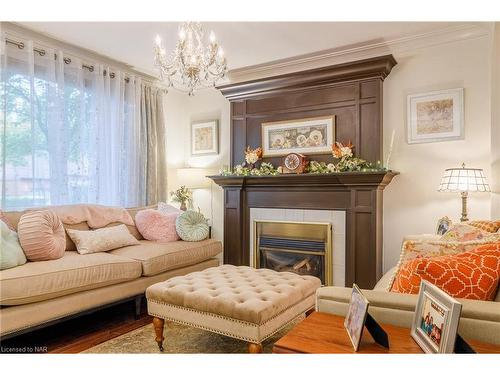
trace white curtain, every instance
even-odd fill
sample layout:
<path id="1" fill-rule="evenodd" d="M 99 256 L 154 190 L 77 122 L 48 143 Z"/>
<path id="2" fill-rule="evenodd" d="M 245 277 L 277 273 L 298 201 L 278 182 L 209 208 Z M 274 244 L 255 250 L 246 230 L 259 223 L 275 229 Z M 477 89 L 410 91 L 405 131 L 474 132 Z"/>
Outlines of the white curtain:
<path id="1" fill-rule="evenodd" d="M 98 63 L 90 63 L 73 56 L 65 55 L 63 51 L 36 46 L 30 40 L 23 40 L 24 49 L 6 42 L 7 35 L 3 34 L 0 41 L 1 57 L 0 115 L 1 147 L 0 153 L 1 183 L 1 207 L 5 210 L 14 210 L 37 206 L 76 203 L 95 203 L 128 207 L 145 204 L 147 137 L 147 124 L 141 121 L 141 95 L 144 85 L 139 78 Z M 43 49 L 45 53 L 38 52 L 32 48 Z"/>

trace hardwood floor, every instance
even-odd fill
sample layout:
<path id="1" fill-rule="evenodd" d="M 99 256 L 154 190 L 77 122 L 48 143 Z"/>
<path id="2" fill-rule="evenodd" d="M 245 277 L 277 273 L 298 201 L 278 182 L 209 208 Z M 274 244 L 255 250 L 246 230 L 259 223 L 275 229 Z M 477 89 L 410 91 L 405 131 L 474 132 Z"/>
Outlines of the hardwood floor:
<path id="1" fill-rule="evenodd" d="M 9 352 L 9 348 L 21 348 L 26 347 L 35 348 L 39 348 L 37 352 L 54 353 L 78 353 L 106 341 L 131 331 L 148 324 L 152 323 L 152 318 L 147 313 L 145 301 L 143 301 L 143 305 L 141 309 L 141 314 L 138 319 L 135 319 L 134 308 L 134 302 L 128 302 L 108 308 L 58 324 L 0 342 L 1 353 Z"/>

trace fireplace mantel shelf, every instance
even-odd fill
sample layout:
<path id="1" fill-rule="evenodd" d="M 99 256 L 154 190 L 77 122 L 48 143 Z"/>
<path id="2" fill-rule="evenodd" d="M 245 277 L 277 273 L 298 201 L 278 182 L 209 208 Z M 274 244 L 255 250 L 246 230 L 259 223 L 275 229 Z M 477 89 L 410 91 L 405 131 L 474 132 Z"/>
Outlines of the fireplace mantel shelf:
<path id="1" fill-rule="evenodd" d="M 315 174 L 311 173 L 299 174 L 284 174 L 273 176 L 255 176 L 219 175 L 207 176 L 217 184 L 222 187 L 276 187 L 285 186 L 324 187 L 328 186 L 332 187 L 339 186 L 360 186 L 367 185 L 371 186 L 376 185 L 382 189 L 391 182 L 394 176 L 398 175 L 400 172 L 392 171 L 376 171 L 372 172 L 347 172 L 323 174 Z"/>

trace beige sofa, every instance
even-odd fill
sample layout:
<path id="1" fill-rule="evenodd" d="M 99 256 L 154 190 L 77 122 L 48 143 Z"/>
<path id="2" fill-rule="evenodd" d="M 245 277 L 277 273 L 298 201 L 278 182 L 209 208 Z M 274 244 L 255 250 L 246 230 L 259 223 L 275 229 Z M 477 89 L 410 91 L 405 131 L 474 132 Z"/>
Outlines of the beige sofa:
<path id="1" fill-rule="evenodd" d="M 218 255 L 222 252 L 221 242 L 212 239 L 196 242 L 179 241 L 162 244 L 144 240 L 135 226 L 128 226 L 129 231 L 140 240 L 140 245 L 124 247 L 107 252 L 81 255 L 77 253 L 74 243 L 67 237 L 66 253 L 61 259 L 39 262 L 30 262 L 18 267 L 0 271 L 0 334 L 3 339 L 63 320 L 67 318 L 130 299 L 136 299 L 136 307 L 140 306 L 140 299 L 148 286 L 173 277 L 219 265 Z M 13 225 L 17 225 L 22 212 L 4 212 Z M 65 227 L 83 230 L 90 230 L 86 222 L 75 225 L 65 225 Z M 142 208 L 128 209 L 132 217 Z"/>
<path id="2" fill-rule="evenodd" d="M 411 328 L 418 296 L 388 292 L 386 291 L 392 276 L 394 268 L 383 276 L 373 290 L 366 290 L 362 291 L 370 303 L 369 312 L 378 322 Z M 459 299 L 462 304 L 462 312 L 459 327 L 459 333 L 466 339 L 474 339 L 500 345 L 500 290 L 494 302 Z M 316 307 L 317 311 L 346 316 L 352 288 L 336 287 L 324 287 L 317 290 L 316 297 Z"/>

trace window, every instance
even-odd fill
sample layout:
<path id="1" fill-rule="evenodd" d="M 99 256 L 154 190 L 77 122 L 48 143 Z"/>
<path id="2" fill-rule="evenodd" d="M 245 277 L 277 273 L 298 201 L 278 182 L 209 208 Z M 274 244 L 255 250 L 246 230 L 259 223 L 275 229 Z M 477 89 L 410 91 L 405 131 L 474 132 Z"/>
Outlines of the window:
<path id="1" fill-rule="evenodd" d="M 1 103 L 1 119 L 0 166 L 2 175 L 1 192 L 1 207 L 5 210 L 20 210 L 28 207 L 77 203 L 95 203 L 111 205 L 131 206 L 143 204 L 144 194 L 141 190 L 143 175 L 139 162 L 141 151 L 141 125 L 136 116 L 139 106 L 140 81 L 131 76 L 125 77 L 121 72 L 114 70 L 114 79 L 104 72 L 110 72 L 110 68 L 97 63 L 88 64 L 73 56 L 65 56 L 62 51 L 56 51 L 46 48 L 33 49 L 32 41 L 24 41 L 24 49 L 7 42 L 4 34 L 2 41 L 2 73 L 0 89 Z"/>

